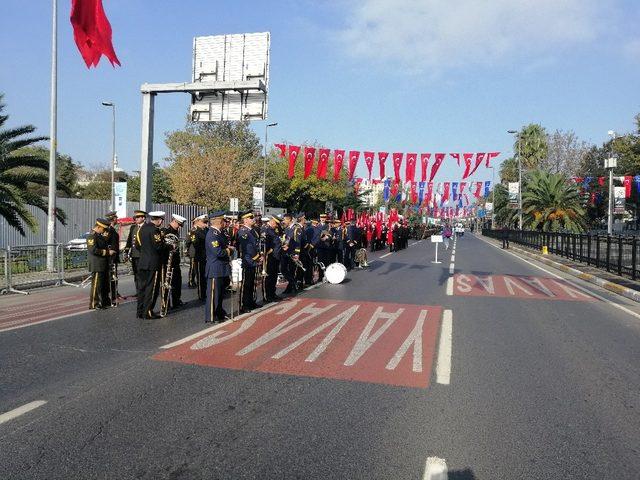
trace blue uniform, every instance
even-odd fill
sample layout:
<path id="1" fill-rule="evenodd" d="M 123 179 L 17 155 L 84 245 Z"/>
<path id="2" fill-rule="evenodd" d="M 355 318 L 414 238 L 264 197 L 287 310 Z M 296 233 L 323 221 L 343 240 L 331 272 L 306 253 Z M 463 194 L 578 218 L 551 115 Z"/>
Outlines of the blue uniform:
<path id="1" fill-rule="evenodd" d="M 355 252 L 358 247 L 359 242 L 360 238 L 360 233 L 358 227 L 354 225 L 348 225 L 344 230 L 344 245 L 345 253 L 344 257 L 346 269 L 351 270 L 354 266 L 354 262 Z"/>
<path id="2" fill-rule="evenodd" d="M 260 253 L 259 248 L 259 234 L 252 228 L 243 226 L 239 229 L 237 239 L 240 257 L 242 261 L 242 280 L 240 294 L 240 308 L 241 312 L 250 310 L 257 307 L 256 300 L 256 286 L 255 282 L 256 268 L 259 264 Z"/>
<path id="3" fill-rule="evenodd" d="M 215 319 L 219 320 L 223 320 L 226 315 L 222 305 L 226 283 L 231 274 L 230 258 L 231 250 L 228 245 L 228 240 L 226 235 L 216 228 L 210 228 L 206 235 L 205 245 L 206 255 L 206 267 L 205 271 L 207 279 L 206 306 L 205 307 L 205 321 L 210 322 Z"/>

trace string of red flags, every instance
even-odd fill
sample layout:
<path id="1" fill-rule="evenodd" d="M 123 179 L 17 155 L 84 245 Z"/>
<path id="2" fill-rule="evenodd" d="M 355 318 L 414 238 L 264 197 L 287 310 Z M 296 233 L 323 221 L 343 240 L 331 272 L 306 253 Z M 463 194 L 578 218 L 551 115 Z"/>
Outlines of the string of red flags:
<path id="1" fill-rule="evenodd" d="M 463 167 L 462 180 L 469 179 L 483 164 L 485 168 L 491 168 L 491 162 L 500 155 L 500 152 L 456 153 L 414 153 L 394 152 L 391 154 L 394 179 L 398 182 L 414 182 L 416 178 L 418 155 L 420 159 L 420 182 L 432 182 L 448 155 L 454 159 L 457 165 Z M 343 172 L 347 150 L 309 147 L 304 147 L 304 178 L 307 179 L 312 174 L 317 161 L 316 175 L 318 179 L 326 179 L 328 164 L 333 152 L 333 181 L 339 181 Z M 373 170 L 376 154 L 378 161 L 378 178 L 382 179 L 387 176 L 386 167 L 389 152 L 381 152 L 349 150 L 346 165 L 347 178 L 352 182 L 362 153 L 369 180 L 373 178 Z M 281 158 L 288 158 L 289 164 L 288 177 L 292 179 L 295 174 L 295 166 L 302 146 L 279 143 L 274 145 Z M 433 164 L 429 164 L 433 156 Z M 404 172 L 402 168 L 404 163 Z"/>
<path id="2" fill-rule="evenodd" d="M 572 177 L 581 194 L 589 198 L 589 202 L 593 205 L 601 203 L 604 199 L 602 191 L 607 182 L 606 177 L 602 176 L 597 177 L 591 176 L 583 177 Z M 624 194 L 626 199 L 631 198 L 633 187 L 635 184 L 636 190 L 640 195 L 640 175 L 626 175 L 622 176 L 612 176 L 614 182 L 621 184 L 621 187 L 624 187 Z"/>

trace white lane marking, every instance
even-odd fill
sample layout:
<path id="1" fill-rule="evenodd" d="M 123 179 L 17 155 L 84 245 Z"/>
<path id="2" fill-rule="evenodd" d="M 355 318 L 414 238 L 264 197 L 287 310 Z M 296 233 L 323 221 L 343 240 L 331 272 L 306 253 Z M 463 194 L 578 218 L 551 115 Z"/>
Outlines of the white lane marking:
<path id="1" fill-rule="evenodd" d="M 454 273 L 455 266 L 456 265 L 452 262 L 449 267 L 449 273 L 452 274 Z"/>
<path id="2" fill-rule="evenodd" d="M 640 314 L 637 313 L 598 294 L 571 281 L 549 270 L 530 261 L 520 257 L 518 255 L 503 249 L 485 240 L 483 240 L 487 243 L 497 249 L 509 254 L 522 261 L 557 278 L 562 280 L 594 297 L 601 301 L 606 303 L 640 320 Z"/>
<path id="3" fill-rule="evenodd" d="M 206 328 L 193 334 L 166 345 L 159 347 L 161 349 L 168 349 L 186 343 L 203 335 L 210 332 L 218 330 L 231 323 L 235 322 L 244 318 L 274 307 L 279 304 L 273 303 L 247 313 L 234 317 L 233 320 L 230 319 L 222 323 L 217 324 L 211 327 Z"/>
<path id="4" fill-rule="evenodd" d="M 47 401 L 41 400 L 33 401 L 15 409 L 0 415 L 0 424 L 2 424 L 18 417 L 47 403 Z"/>
<path id="5" fill-rule="evenodd" d="M 449 385 L 450 381 L 451 371 L 452 341 L 452 310 L 448 309 L 443 311 L 442 323 L 438 351 L 438 355 L 436 369 L 436 380 L 438 384 Z"/>
<path id="6" fill-rule="evenodd" d="M 453 294 L 453 277 L 450 276 L 447 280 L 446 291 L 446 295 L 448 296 L 452 296 Z"/>
<path id="7" fill-rule="evenodd" d="M 445 460 L 437 457 L 427 457 L 425 464 L 425 468 L 423 478 L 423 480 L 448 480 L 448 471 L 447 466 Z"/>
<path id="8" fill-rule="evenodd" d="M 92 312 L 92 310 L 81 310 L 83 311 L 74 312 L 56 317 L 35 322 L 32 322 L 10 327 L 4 328 L 0 327 L 0 333 L 9 331 L 28 327 L 41 324 L 74 316 L 81 315 Z"/>
<path id="9" fill-rule="evenodd" d="M 455 253 L 452 253 L 451 260 L 453 263 L 455 260 Z"/>
<path id="10" fill-rule="evenodd" d="M 388 253 L 387 253 L 381 256 L 380 258 L 384 258 L 392 254 L 394 252 L 390 252 Z"/>

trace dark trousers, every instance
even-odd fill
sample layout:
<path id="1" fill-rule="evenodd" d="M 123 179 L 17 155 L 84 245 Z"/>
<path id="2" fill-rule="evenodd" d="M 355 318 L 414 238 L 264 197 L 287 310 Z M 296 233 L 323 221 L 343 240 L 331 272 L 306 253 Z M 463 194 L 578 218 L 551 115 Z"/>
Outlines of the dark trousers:
<path id="1" fill-rule="evenodd" d="M 297 267 L 288 255 L 282 255 L 280 262 L 281 272 L 285 279 L 287 280 L 288 284 L 285 291 L 290 292 L 297 289 L 295 284 L 296 280 L 296 273 Z"/>
<path id="2" fill-rule="evenodd" d="M 300 257 L 303 264 L 306 270 L 303 274 L 304 280 L 305 285 L 313 285 L 313 266 L 315 254 L 316 254 L 315 249 L 311 248 Z"/>
<path id="3" fill-rule="evenodd" d="M 268 301 L 273 300 L 276 295 L 276 290 L 277 280 L 279 268 L 279 260 L 273 257 L 273 253 L 266 256 L 266 267 L 267 277 L 263 277 L 263 298 Z"/>
<path id="4" fill-rule="evenodd" d="M 505 249 L 505 248 L 508 249 L 509 247 L 509 238 L 507 237 L 503 237 L 502 240 L 502 248 Z"/>
<path id="5" fill-rule="evenodd" d="M 345 267 L 349 270 L 351 270 L 354 266 L 354 259 L 356 250 L 356 246 L 349 246 L 347 245 L 345 249 L 344 262 L 345 260 Z"/>
<path id="6" fill-rule="evenodd" d="M 138 266 L 139 258 L 133 258 L 132 256 L 131 260 L 132 270 L 133 272 L 135 285 L 136 293 L 137 295 L 138 289 Z"/>
<path id="7" fill-rule="evenodd" d="M 195 288 L 197 285 L 196 272 L 195 263 L 195 259 L 191 258 L 190 257 L 189 265 L 188 282 L 188 286 L 191 288 Z"/>
<path id="8" fill-rule="evenodd" d="M 110 264 L 109 279 L 109 293 L 112 305 L 116 305 L 117 301 L 118 293 L 118 281 L 117 264 L 116 262 L 115 267 Z"/>
<path id="9" fill-rule="evenodd" d="M 101 272 L 92 272 L 92 277 L 90 297 L 90 309 L 105 307 L 110 304 L 108 272 L 106 270 Z"/>
<path id="10" fill-rule="evenodd" d="M 255 283 L 256 267 L 243 266 L 242 273 L 242 279 L 240 289 L 240 310 L 245 310 L 254 308 L 256 301 L 256 287 Z"/>
<path id="11" fill-rule="evenodd" d="M 215 320 L 223 321 L 227 313 L 226 313 L 223 307 L 224 292 L 228 277 L 215 277 L 211 278 L 207 278 L 205 312 L 205 322 L 211 322 Z"/>
<path id="12" fill-rule="evenodd" d="M 194 265 L 196 272 L 196 284 L 198 295 L 199 300 L 205 300 L 207 293 L 207 284 L 208 280 L 205 273 L 206 260 L 195 260 Z"/>
<path id="13" fill-rule="evenodd" d="M 138 280 L 139 290 L 137 293 L 137 316 L 143 316 L 148 315 L 152 312 L 158 297 L 161 280 L 161 274 L 160 270 L 147 270 L 139 269 L 138 274 Z"/>

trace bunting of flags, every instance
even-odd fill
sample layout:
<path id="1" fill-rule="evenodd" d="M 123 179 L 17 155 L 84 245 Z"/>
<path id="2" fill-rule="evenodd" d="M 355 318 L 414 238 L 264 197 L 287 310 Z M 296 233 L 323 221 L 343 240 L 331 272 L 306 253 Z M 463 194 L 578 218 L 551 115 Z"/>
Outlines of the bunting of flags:
<path id="1" fill-rule="evenodd" d="M 598 187 L 602 188 L 606 185 L 607 181 L 606 177 L 602 176 L 599 177 L 588 176 L 584 177 L 572 177 L 572 179 L 578 187 L 581 192 L 584 196 L 589 198 L 589 202 L 593 205 L 600 203 L 604 198 L 601 192 L 595 191 Z M 613 180 L 620 183 L 625 189 L 625 198 L 631 198 L 633 186 L 635 184 L 636 190 L 640 195 L 640 175 L 626 175 L 624 176 L 614 176 Z"/>
<path id="2" fill-rule="evenodd" d="M 463 161 L 462 179 L 464 180 L 472 176 L 483 163 L 487 169 L 492 161 L 499 156 L 500 152 L 460 153 L 413 153 L 393 152 L 392 157 L 392 165 L 395 182 L 414 182 L 416 175 L 418 156 L 420 160 L 420 182 L 432 182 L 441 166 L 448 155 L 452 157 L 459 167 Z M 328 162 L 331 155 L 331 149 L 310 147 L 305 146 L 303 151 L 304 157 L 304 178 L 307 179 L 312 173 L 317 160 L 316 176 L 320 179 L 326 179 Z M 348 156 L 347 171 L 348 179 L 353 181 L 356 169 L 362 152 L 367 171 L 371 180 L 376 152 L 370 151 L 348 150 Z M 295 171 L 295 166 L 302 147 L 298 145 L 290 145 L 278 143 L 274 145 L 282 158 L 288 158 L 289 164 L 289 177 L 293 178 Z M 334 166 L 333 177 L 335 181 L 340 180 L 345 160 L 346 149 L 333 149 L 333 162 Z M 386 163 L 389 156 L 389 152 L 377 152 L 379 179 L 386 178 Z M 433 162 L 429 170 L 429 164 L 433 155 Z M 404 172 L 401 170 L 404 162 Z"/>

